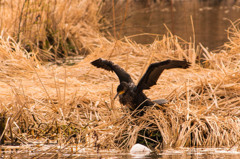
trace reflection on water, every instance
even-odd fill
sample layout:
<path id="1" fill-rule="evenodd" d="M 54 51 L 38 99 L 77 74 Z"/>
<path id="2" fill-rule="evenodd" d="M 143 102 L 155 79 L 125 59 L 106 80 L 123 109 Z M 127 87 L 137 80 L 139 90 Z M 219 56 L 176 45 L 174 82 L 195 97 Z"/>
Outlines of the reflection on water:
<path id="1" fill-rule="evenodd" d="M 119 0 L 115 1 L 116 23 L 116 30 L 119 35 L 120 32 L 119 38 L 131 35 L 144 33 L 148 33 L 165 34 L 167 30 L 164 25 L 165 24 L 170 30 L 174 35 L 178 35 L 185 40 L 189 41 L 191 36 L 193 37 L 192 27 L 190 17 L 191 15 L 193 20 L 196 38 L 196 43 L 200 42 L 205 46 L 211 49 L 215 49 L 223 44 L 227 39 L 227 35 L 226 30 L 231 24 L 229 20 L 234 21 L 240 18 L 240 0 L 160 0 L 128 0 L 128 4 L 126 4 L 127 1 Z M 156 37 L 146 36 L 138 36 L 133 38 L 136 42 L 145 44 L 153 42 Z M 123 28 L 122 21 L 127 7 L 126 21 Z M 113 27 L 111 31 L 113 35 Z M 108 17 L 111 17 L 112 12 Z M 112 5 L 107 5 L 110 7 Z"/>
<path id="2" fill-rule="evenodd" d="M 240 152 L 237 151 L 237 149 L 217 148 L 189 148 L 175 149 L 164 150 L 158 153 L 153 154 L 149 156 L 132 155 L 127 153 L 117 153 L 113 150 L 114 151 L 103 151 L 98 153 L 94 152 L 97 150 L 90 150 L 76 149 L 75 150 L 76 146 L 60 147 L 46 145 L 42 147 L 31 147 L 31 151 L 27 148 L 22 147 L 14 148 L 14 147 L 3 149 L 3 147 L 0 147 L 1 149 L 0 154 L 0 158 L 70 158 L 93 159 L 97 158 L 106 159 L 116 159 L 120 158 L 129 159 L 140 158 L 145 159 L 149 158 L 160 159 L 200 159 L 198 158 L 211 159 L 221 158 L 228 159 L 233 159 L 240 158 Z"/>

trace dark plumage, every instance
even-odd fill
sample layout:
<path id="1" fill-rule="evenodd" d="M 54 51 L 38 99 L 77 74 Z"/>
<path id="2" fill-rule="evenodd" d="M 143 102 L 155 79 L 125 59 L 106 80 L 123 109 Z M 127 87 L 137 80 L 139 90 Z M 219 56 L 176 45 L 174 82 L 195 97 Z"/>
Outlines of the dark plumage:
<path id="1" fill-rule="evenodd" d="M 180 68 L 187 69 L 190 65 L 190 63 L 185 60 L 181 61 L 182 60 L 168 60 L 151 64 L 137 85 L 135 85 L 129 74 L 127 72 L 117 65 L 110 61 L 108 61 L 100 58 L 90 63 L 98 68 L 102 68 L 106 70 L 115 72 L 119 78 L 120 84 L 117 89 L 117 95 L 113 98 L 115 99 L 118 95 L 120 103 L 127 106 L 133 111 L 137 109 L 141 109 L 145 106 L 149 106 L 154 104 L 155 103 L 162 105 L 163 104 L 167 103 L 167 100 L 163 99 L 152 101 L 149 99 L 147 97 L 143 92 L 144 89 L 150 89 L 151 86 L 155 85 L 158 79 L 161 74 L 165 69 Z"/>

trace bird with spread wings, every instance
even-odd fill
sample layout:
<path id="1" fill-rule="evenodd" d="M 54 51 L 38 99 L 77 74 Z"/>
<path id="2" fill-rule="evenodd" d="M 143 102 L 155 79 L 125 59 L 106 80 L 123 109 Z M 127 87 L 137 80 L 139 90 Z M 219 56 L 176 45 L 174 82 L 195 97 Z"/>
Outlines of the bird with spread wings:
<path id="1" fill-rule="evenodd" d="M 142 109 L 145 106 L 150 106 L 155 104 L 153 103 L 156 103 L 160 105 L 166 104 L 168 101 L 165 99 L 153 100 L 153 101 L 148 98 L 147 97 L 143 92 L 143 90 L 148 89 L 149 89 L 154 85 L 156 85 L 158 79 L 163 71 L 166 69 L 180 68 L 185 69 L 189 67 L 190 63 L 185 60 L 168 60 L 160 62 L 158 62 L 150 64 L 150 65 L 145 73 L 142 77 L 137 85 L 135 85 L 129 74 L 123 69 L 111 61 L 102 59 L 103 58 L 100 58 L 96 60 L 91 62 L 91 64 L 98 68 L 101 68 L 106 70 L 109 71 L 115 72 L 119 79 L 120 83 L 118 87 L 117 88 L 117 93 L 114 99 L 119 95 L 119 99 L 120 103 L 129 107 L 131 111 L 138 110 Z"/>

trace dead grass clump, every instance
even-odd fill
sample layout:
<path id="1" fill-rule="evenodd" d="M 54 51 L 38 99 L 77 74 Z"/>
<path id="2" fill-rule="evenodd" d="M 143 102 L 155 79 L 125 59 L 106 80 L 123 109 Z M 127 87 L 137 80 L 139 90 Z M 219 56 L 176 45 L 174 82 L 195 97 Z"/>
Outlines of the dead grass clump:
<path id="1" fill-rule="evenodd" d="M 35 58 L 33 54 L 30 54 L 23 50 L 20 45 L 16 43 L 13 39 L 9 37 L 7 38 L 0 36 L 0 52 L 1 50 L 0 58 L 1 64 L 0 62 L 1 68 L 1 70 L 0 75 L 2 79 L 7 80 L 11 80 L 12 77 L 18 78 L 16 77 L 21 76 L 25 76 L 27 72 L 32 72 L 34 71 L 34 67 L 38 67 L 39 65 L 37 61 L 34 61 Z"/>
<path id="2" fill-rule="evenodd" d="M 26 48 L 29 52 L 33 51 L 40 58 L 46 60 L 52 60 L 58 57 L 65 57 L 73 55 L 86 55 L 93 51 L 93 49 L 105 41 L 100 32 L 99 31 L 99 21 L 101 17 L 99 11 L 102 1 L 88 1 L 84 0 L 78 1 L 79 0 L 69 1 L 65 0 L 63 1 L 39 0 L 35 1 L 17 0 L 11 0 L 9 1 L 4 1 L 1 6 L 1 16 L 0 20 L 1 26 L 1 31 L 3 31 L 4 35 L 11 35 L 15 41 L 20 42 L 22 46 Z"/>
<path id="3" fill-rule="evenodd" d="M 239 73 L 233 71 L 225 72 L 233 67 L 225 67 L 225 69 L 217 69 L 203 68 L 194 62 L 200 53 L 193 50 L 192 44 L 180 40 L 175 36 L 166 36 L 161 40 L 157 40 L 152 44 L 146 46 L 135 43 L 127 38 L 123 41 L 117 41 L 113 44 L 109 43 L 102 45 L 76 66 L 40 66 L 35 56 L 29 56 L 14 42 L 2 39 L 1 48 L 16 48 L 2 55 L 5 61 L 12 61 L 7 65 L 1 65 L 0 69 L 4 72 L 8 72 L 13 80 L 9 80 L 9 74 L 1 73 L 1 109 L 7 112 L 8 125 L 5 132 L 6 141 L 17 141 L 23 144 L 29 144 L 37 141 L 47 144 L 51 142 L 62 144 L 74 143 L 81 148 L 86 147 L 93 148 L 97 151 L 110 148 L 126 150 L 137 142 L 145 144 L 153 148 L 181 147 L 186 146 L 229 146 L 238 145 L 239 123 Z M 164 72 L 160 78 L 157 85 L 145 92 L 151 99 L 166 98 L 171 102 L 164 107 L 155 106 L 148 109 L 144 117 L 134 118 L 126 107 L 119 105 L 118 101 L 112 101 L 118 82 L 117 75 L 101 69 L 97 69 L 90 65 L 91 61 L 101 57 L 110 59 L 124 68 L 130 73 L 134 81 L 138 81 L 141 75 L 150 63 L 167 59 L 186 59 L 192 62 L 193 66 L 186 70 L 175 69 Z M 14 69 L 15 73 L 9 73 Z"/>
<path id="4" fill-rule="evenodd" d="M 184 58 L 196 61 L 192 58 L 200 54 L 192 50 L 191 44 L 182 42 L 174 36 L 165 37 L 162 41 L 156 40 L 152 45 L 139 45 L 126 38 L 126 42 L 118 41 L 113 45 L 108 44 L 104 47 L 98 49 L 77 65 L 73 66 L 40 66 L 34 56 L 29 57 L 16 43 L 2 39 L 1 48 L 16 48 L 2 55 L 5 61 L 12 61 L 7 65 L 1 65 L 0 69 L 4 72 L 8 72 L 14 80 L 9 80 L 9 74 L 1 73 L 1 110 L 7 112 L 8 125 L 5 130 L 6 141 L 17 141 L 22 144 L 29 144 L 37 141 L 47 144 L 51 142 L 62 144 L 75 143 L 81 148 L 86 147 L 93 148 L 97 151 L 110 148 L 126 150 L 137 142 L 145 144 L 152 148 L 194 146 L 229 146 L 238 145 L 239 123 L 239 73 L 234 71 L 226 72 L 221 69 L 202 68 L 199 64 L 194 64 L 190 69 L 184 70 L 175 69 L 164 72 L 156 85 L 151 90 L 144 92 L 152 99 L 166 98 L 171 102 L 164 107 L 155 106 L 148 109 L 145 115 L 139 118 L 134 118 L 127 109 L 112 99 L 118 84 L 117 76 L 101 69 L 97 69 L 90 65 L 91 61 L 99 57 L 110 59 L 124 68 L 132 75 L 134 81 L 138 81 L 141 75 L 150 63 L 167 59 L 180 59 Z M 172 42 L 168 47 L 163 44 Z M 10 73 L 14 68 L 15 74 Z M 232 67 L 226 67 L 229 71 Z"/>
<path id="5" fill-rule="evenodd" d="M 210 65 L 210 67 L 216 69 L 220 69 L 225 72 L 237 72 L 239 69 L 239 64 L 240 52 L 239 54 L 240 46 L 240 32 L 239 28 L 240 24 L 240 20 L 239 19 L 234 22 L 233 22 L 231 27 L 229 27 L 228 31 L 227 29 L 229 42 L 227 42 L 223 45 L 222 50 L 221 50 L 217 53 L 213 53 L 208 51 L 204 48 L 202 47 L 204 51 L 204 55 L 206 60 L 205 64 Z"/>

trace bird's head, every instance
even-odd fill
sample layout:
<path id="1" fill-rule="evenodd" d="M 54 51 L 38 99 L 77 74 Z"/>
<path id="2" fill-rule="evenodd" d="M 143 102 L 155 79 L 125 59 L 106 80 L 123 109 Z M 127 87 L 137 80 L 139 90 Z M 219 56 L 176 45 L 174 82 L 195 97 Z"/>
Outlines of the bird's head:
<path id="1" fill-rule="evenodd" d="M 117 93 L 114 98 L 115 100 L 117 97 L 118 96 L 124 94 L 127 90 L 129 88 L 128 83 L 124 82 L 121 82 L 119 86 L 117 88 Z"/>

